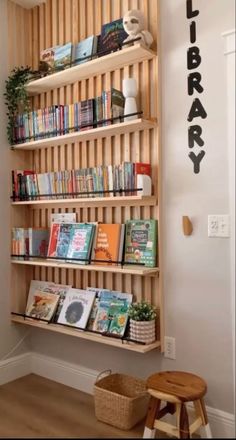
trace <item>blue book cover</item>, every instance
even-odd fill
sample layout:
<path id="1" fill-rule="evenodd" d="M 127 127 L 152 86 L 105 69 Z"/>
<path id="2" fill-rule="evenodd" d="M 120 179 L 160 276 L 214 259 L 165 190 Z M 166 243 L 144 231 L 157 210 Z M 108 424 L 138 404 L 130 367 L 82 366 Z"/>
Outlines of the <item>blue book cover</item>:
<path id="1" fill-rule="evenodd" d="M 97 36 L 93 35 L 77 43 L 74 47 L 74 56 L 73 54 L 74 65 L 77 65 L 88 61 L 92 59 L 89 56 L 96 54 L 97 50 Z"/>
<path id="2" fill-rule="evenodd" d="M 70 234 L 73 224 L 67 224 L 63 223 L 60 225 L 60 229 L 57 243 L 56 252 L 56 257 L 62 257 L 66 258 L 70 241 Z"/>

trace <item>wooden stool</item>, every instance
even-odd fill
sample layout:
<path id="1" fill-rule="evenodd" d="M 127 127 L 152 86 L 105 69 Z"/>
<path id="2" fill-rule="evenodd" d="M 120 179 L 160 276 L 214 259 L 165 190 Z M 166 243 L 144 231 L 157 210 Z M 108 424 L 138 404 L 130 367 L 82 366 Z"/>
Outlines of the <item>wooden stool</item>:
<path id="1" fill-rule="evenodd" d="M 178 438 L 190 438 L 193 433 L 200 427 L 203 431 L 203 438 L 212 438 L 211 432 L 207 417 L 203 396 L 206 394 L 207 386 L 204 380 L 194 374 L 178 371 L 167 371 L 154 374 L 148 378 L 146 383 L 148 391 L 151 396 L 144 431 L 143 438 L 155 438 L 155 433 L 156 429 Z M 189 427 L 188 413 L 184 402 L 193 402 L 196 416 L 194 421 Z M 176 414 L 176 426 L 160 420 L 167 413 Z M 166 405 L 161 409 L 161 401 L 165 401 Z"/>

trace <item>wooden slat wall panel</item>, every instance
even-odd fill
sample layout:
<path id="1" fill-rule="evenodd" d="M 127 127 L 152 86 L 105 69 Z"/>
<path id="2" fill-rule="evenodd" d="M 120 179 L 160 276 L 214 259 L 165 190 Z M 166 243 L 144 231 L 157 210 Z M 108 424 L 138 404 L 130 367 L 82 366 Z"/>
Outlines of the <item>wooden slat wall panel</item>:
<path id="1" fill-rule="evenodd" d="M 130 9 L 140 9 L 145 13 L 147 29 L 152 33 L 154 40 L 153 49 L 157 48 L 157 26 L 158 18 L 157 1 L 151 0 L 49 0 L 27 12 L 9 0 L 9 31 L 11 35 L 9 42 L 9 67 L 21 64 L 28 64 L 37 70 L 39 59 L 39 54 L 42 49 L 58 44 L 63 44 L 70 41 L 75 43 L 93 34 L 98 35 L 103 24 L 121 17 Z M 154 192 L 158 195 L 158 131 L 153 129 L 124 135 L 118 135 L 88 142 L 83 142 L 39 150 L 32 153 L 27 153 L 37 172 L 85 167 L 90 167 L 103 164 L 118 164 L 125 160 L 150 162 L 152 166 L 152 175 Z M 100 95 L 103 89 L 108 89 L 113 86 L 121 90 L 123 77 L 132 76 L 136 78 L 139 92 L 137 98 L 138 109 L 143 111 L 144 117 L 157 117 L 157 66 L 156 59 L 140 63 L 111 72 L 45 93 L 32 99 L 33 107 L 38 108 L 55 104 L 68 104 Z M 137 299 L 145 298 L 160 306 L 160 293 L 158 289 L 158 279 L 154 277 L 148 278 L 138 276 L 89 272 L 81 270 L 51 269 L 44 270 L 35 268 L 33 277 L 51 280 L 61 283 L 69 283 L 77 287 L 85 288 L 89 285 L 97 287 L 105 287 L 133 293 Z M 152 207 L 72 208 L 70 210 L 76 212 L 78 221 L 124 222 L 131 218 L 158 218 L 158 207 Z M 68 208 L 32 210 L 30 216 L 30 226 L 49 226 L 51 212 L 69 212 Z M 27 29 L 27 33 L 21 29 Z"/>

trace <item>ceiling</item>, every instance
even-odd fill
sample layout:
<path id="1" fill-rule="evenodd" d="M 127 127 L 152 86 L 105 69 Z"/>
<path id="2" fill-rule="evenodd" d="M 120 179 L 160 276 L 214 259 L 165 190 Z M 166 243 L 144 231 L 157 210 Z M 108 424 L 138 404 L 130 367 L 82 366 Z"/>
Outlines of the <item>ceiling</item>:
<path id="1" fill-rule="evenodd" d="M 45 2 L 47 0 L 13 0 L 13 2 L 18 4 L 24 7 L 25 8 L 31 8 L 35 6 L 40 4 L 41 3 Z"/>

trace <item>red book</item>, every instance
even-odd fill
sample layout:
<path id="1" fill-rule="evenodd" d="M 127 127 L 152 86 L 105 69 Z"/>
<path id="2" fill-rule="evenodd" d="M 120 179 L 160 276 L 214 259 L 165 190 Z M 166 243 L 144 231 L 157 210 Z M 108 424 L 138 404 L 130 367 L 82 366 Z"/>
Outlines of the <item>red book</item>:
<path id="1" fill-rule="evenodd" d="M 60 229 L 60 224 L 56 223 L 52 223 L 50 232 L 50 236 L 48 249 L 48 253 L 47 255 L 48 257 L 52 257 L 56 256 L 56 254 L 57 242 Z"/>
<path id="2" fill-rule="evenodd" d="M 137 188 L 137 175 L 139 174 L 143 175 L 147 175 L 151 177 L 151 164 L 147 163 L 134 163 L 134 187 Z M 138 190 L 135 194 L 139 194 Z"/>

